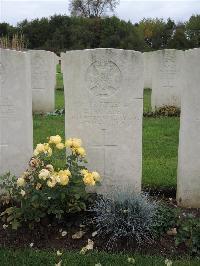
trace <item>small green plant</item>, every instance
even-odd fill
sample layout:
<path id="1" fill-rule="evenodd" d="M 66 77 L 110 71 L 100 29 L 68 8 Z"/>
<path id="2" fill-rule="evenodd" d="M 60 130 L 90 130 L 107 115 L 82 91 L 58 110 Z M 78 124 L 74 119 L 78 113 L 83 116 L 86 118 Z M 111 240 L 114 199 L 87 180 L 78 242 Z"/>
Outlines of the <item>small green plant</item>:
<path id="1" fill-rule="evenodd" d="M 159 204 L 157 208 L 154 217 L 154 221 L 152 225 L 152 229 L 155 236 L 155 237 L 159 237 L 163 234 L 164 234 L 170 229 L 176 227 L 178 215 L 178 210 L 173 208 L 171 208 L 163 204 Z"/>
<path id="2" fill-rule="evenodd" d="M 178 227 L 177 234 L 175 240 L 176 245 L 184 244 L 192 253 L 200 255 L 200 222 L 199 218 L 196 218 L 191 214 L 182 219 L 178 222 Z"/>
<path id="3" fill-rule="evenodd" d="M 116 242 L 121 239 L 125 239 L 128 241 L 133 241 L 141 245 L 143 241 L 151 241 L 151 231 L 154 215 L 157 207 L 156 203 L 149 200 L 146 194 L 137 194 L 132 192 L 128 189 L 123 190 L 125 191 L 117 190 L 111 194 L 100 197 L 95 203 L 91 210 L 94 214 L 94 219 L 93 221 L 97 229 L 99 235 L 107 236 L 106 237 L 108 240 L 108 246 Z"/>
<path id="4" fill-rule="evenodd" d="M 100 180 L 100 175 L 96 172 L 89 172 L 84 165 L 86 162 L 84 158 L 86 154 L 80 139 L 72 138 L 63 143 L 61 137 L 57 135 L 58 136 L 51 136 L 48 143 L 40 144 L 37 145 L 34 151 L 34 157 L 30 160 L 28 169 L 19 178 L 14 180 L 11 176 L 10 179 L 6 180 L 7 176 L 2 179 L 0 188 L 4 189 L 1 195 L 1 201 L 7 208 L 0 214 L 4 223 L 11 224 L 13 229 L 17 229 L 23 222 L 27 222 L 32 226 L 46 216 L 52 216 L 58 219 L 69 213 L 79 212 L 87 209 L 87 205 L 91 200 L 92 195 L 86 192 L 86 186 L 95 186 Z M 67 161 L 65 169 L 55 169 L 51 162 L 54 150 L 61 150 L 66 148 L 70 150 L 69 154 L 66 159 Z"/>

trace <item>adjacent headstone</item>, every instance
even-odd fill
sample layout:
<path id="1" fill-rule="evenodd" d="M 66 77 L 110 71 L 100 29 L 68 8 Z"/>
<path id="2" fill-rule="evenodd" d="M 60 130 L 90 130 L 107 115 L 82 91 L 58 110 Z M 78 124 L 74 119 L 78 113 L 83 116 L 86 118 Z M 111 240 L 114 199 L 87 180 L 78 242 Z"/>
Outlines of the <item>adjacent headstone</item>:
<path id="1" fill-rule="evenodd" d="M 52 52 L 40 50 L 30 50 L 29 52 L 31 56 L 31 82 L 33 101 L 33 112 L 39 113 L 52 112 L 54 111 L 55 107 L 55 95 L 56 73 L 56 58 L 54 53 Z"/>
<path id="2" fill-rule="evenodd" d="M 142 124 L 143 102 L 143 58 L 141 53 L 133 51 L 112 49 L 93 49 L 95 50 L 72 51 L 62 55 L 62 67 L 64 76 L 65 98 L 65 124 L 66 138 L 71 137 L 78 137 L 82 139 L 87 151 L 87 156 L 89 163 L 89 167 L 100 172 L 104 179 L 103 186 L 103 190 L 111 190 L 113 186 L 128 186 L 135 191 L 141 191 L 142 157 Z"/>
<path id="3" fill-rule="evenodd" d="M 31 75 L 30 72 L 30 58 L 27 53 L 8 50 L 0 49 L 0 176 L 10 171 L 13 174 L 17 176 L 26 170 L 29 161 L 32 155 L 33 149 L 33 142 L 32 109 Z"/>
<path id="4" fill-rule="evenodd" d="M 154 62 L 152 78 L 152 96 L 151 100 L 152 108 L 153 109 L 165 106 L 174 106 L 180 108 L 181 102 L 181 93 L 183 85 L 183 78 L 181 70 L 184 62 L 184 52 L 179 50 L 171 49 L 167 49 L 165 50 L 161 50 L 154 52 L 153 57 L 154 57 L 153 62 Z"/>
<path id="5" fill-rule="evenodd" d="M 152 89 L 152 79 L 153 63 L 153 56 L 154 52 L 145 52 L 143 53 L 144 65 L 144 88 Z"/>
<path id="6" fill-rule="evenodd" d="M 194 49 L 185 52 L 185 69 L 184 78 L 186 83 L 184 87 L 182 98 L 181 107 L 181 119 L 180 128 L 179 145 L 178 168 L 177 193 L 177 200 L 178 204 L 184 207 L 193 207 L 200 208 L 200 132 L 200 87 L 200 49 Z"/>
<path id="7" fill-rule="evenodd" d="M 56 72 L 56 76 L 55 74 L 54 77 L 55 88 L 56 90 L 57 81 L 57 77 L 56 79 L 57 73 L 57 66 L 59 63 L 59 58 L 55 53 L 54 55 L 54 60 Z"/>

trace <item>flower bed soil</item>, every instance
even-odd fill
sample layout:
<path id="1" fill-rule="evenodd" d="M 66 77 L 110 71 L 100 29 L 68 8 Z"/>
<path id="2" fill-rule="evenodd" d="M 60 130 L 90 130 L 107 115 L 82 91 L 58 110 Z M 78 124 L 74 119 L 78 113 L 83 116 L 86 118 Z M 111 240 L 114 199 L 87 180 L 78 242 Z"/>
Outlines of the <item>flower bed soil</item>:
<path id="1" fill-rule="evenodd" d="M 4 228 L 3 223 L 0 221 L 0 247 L 13 248 L 26 248 L 31 247 L 34 249 L 44 249 L 67 250 L 79 250 L 87 244 L 88 239 L 92 239 L 94 242 L 94 249 L 100 251 L 123 252 L 139 252 L 143 254 L 158 255 L 167 255 L 176 256 L 189 254 L 185 245 L 175 246 L 174 236 L 167 235 L 167 233 L 157 240 L 152 241 L 150 244 L 145 242 L 141 245 L 125 240 L 121 240 L 108 246 L 106 237 L 98 236 L 92 237 L 92 234 L 95 230 L 92 225 L 87 222 L 92 219 L 91 214 L 86 212 L 68 216 L 63 220 L 59 222 L 48 218 L 44 219 L 36 225 L 34 229 L 29 229 L 27 225 L 24 225 L 16 231 L 9 228 Z M 163 200 L 172 208 L 177 208 L 175 198 L 164 198 L 163 193 L 159 193 L 161 200 Z M 181 209 L 182 213 L 191 213 L 197 217 L 200 217 L 200 212 L 196 209 Z M 72 235 L 81 230 L 85 232 L 84 236 L 80 239 L 72 239 Z M 62 236 L 63 231 L 67 232 L 66 236 Z"/>

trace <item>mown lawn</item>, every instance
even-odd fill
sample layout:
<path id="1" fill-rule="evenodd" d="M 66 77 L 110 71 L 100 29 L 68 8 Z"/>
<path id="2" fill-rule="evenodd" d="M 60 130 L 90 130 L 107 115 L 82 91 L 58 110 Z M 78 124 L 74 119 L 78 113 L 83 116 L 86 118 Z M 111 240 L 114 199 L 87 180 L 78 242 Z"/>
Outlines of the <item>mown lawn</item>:
<path id="1" fill-rule="evenodd" d="M 128 262 L 128 257 L 135 258 L 135 265 L 140 266 L 160 266 L 165 265 L 165 257 L 150 256 L 134 255 L 115 254 L 111 254 L 103 252 L 93 252 L 85 255 L 81 255 L 77 252 L 64 252 L 61 258 L 59 259 L 55 252 L 51 251 L 52 252 L 37 250 L 29 250 L 31 249 L 23 250 L 10 250 L 0 249 L 0 265 L 3 266 L 48 266 L 53 266 L 61 260 L 62 260 L 62 266 L 94 266 L 99 263 L 103 266 L 116 266 L 120 265 L 127 266 L 133 265 Z M 184 258 L 179 259 L 173 259 L 173 266 L 198 266 L 200 262 L 198 259 Z"/>
<path id="2" fill-rule="evenodd" d="M 177 160 L 178 144 L 179 118 L 175 117 L 149 118 L 143 118 L 143 185 L 154 187 L 176 187 L 176 178 Z M 34 145 L 40 142 L 45 142 L 47 137 L 51 135 L 59 134 L 64 138 L 64 116 L 44 116 L 34 115 Z M 56 93 L 56 108 L 60 109 L 64 107 L 64 92 L 59 90 Z M 147 110 L 150 106 L 150 90 L 145 90 L 144 97 L 144 109 Z M 54 162 L 57 166 L 62 167 L 64 164 L 64 152 L 58 154 Z"/>
<path id="3" fill-rule="evenodd" d="M 144 96 L 143 94 L 144 98 L 144 103 L 143 101 L 144 107 L 144 112 L 148 112 L 152 111 L 151 104 L 151 89 L 145 89 L 144 92 Z"/>
<path id="4" fill-rule="evenodd" d="M 59 63 L 57 66 L 57 71 L 56 75 L 57 81 L 56 89 L 59 89 L 60 90 L 64 88 L 63 85 L 63 74 L 61 72 L 61 66 Z"/>

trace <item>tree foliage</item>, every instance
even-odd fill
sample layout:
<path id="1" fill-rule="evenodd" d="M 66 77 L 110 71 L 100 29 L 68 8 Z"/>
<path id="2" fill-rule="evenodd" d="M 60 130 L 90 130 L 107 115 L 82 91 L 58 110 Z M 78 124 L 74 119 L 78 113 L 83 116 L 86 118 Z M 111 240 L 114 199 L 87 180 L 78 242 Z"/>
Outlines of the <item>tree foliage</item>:
<path id="1" fill-rule="evenodd" d="M 194 47 L 199 47 L 200 45 L 200 15 L 193 15 L 186 24 L 186 34 L 191 43 L 191 46 Z"/>
<path id="2" fill-rule="evenodd" d="M 119 3 L 119 0 L 71 0 L 70 2 L 69 9 L 71 13 L 72 16 L 79 16 L 91 18 L 92 17 L 100 17 L 105 15 L 107 11 L 114 12 L 114 11 L 116 7 Z"/>
<path id="3" fill-rule="evenodd" d="M 168 48 L 182 49 L 182 50 L 196 47 L 200 47 L 200 15 L 192 16 L 187 23 L 176 23 L 169 18 L 166 22 L 162 19 L 144 19 L 136 24 L 132 24 L 129 20 L 128 22 L 121 20 L 115 16 L 111 17 L 86 17 L 78 16 L 54 15 L 53 17 L 37 19 L 31 21 L 25 20 L 21 22 L 15 27 L 12 26 L 6 23 L 0 23 L 0 37 L 5 36 L 11 39 L 14 34 L 23 34 L 29 49 L 41 49 L 53 51 L 57 53 L 68 50 L 98 48 L 108 48 L 131 49 L 141 51 L 149 51 Z"/>

